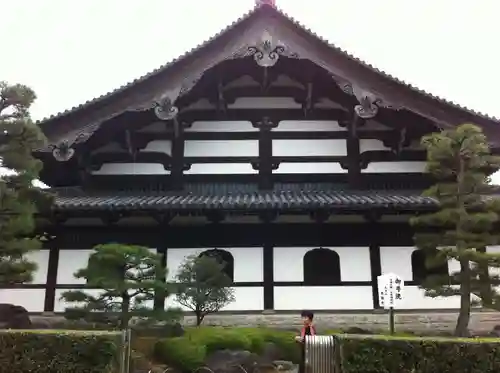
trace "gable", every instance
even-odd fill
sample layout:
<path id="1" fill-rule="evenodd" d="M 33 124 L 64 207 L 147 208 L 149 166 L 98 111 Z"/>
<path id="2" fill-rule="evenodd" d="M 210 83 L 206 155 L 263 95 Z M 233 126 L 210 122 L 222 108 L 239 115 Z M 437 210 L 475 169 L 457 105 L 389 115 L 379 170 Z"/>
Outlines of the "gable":
<path id="1" fill-rule="evenodd" d="M 357 59 L 314 35 L 279 11 L 271 6 L 264 4 L 256 8 L 207 42 L 174 61 L 141 78 L 106 95 L 81 106 L 42 121 L 40 125 L 53 145 L 63 141 L 70 143 L 86 141 L 101 124 L 126 112 L 143 111 L 175 103 L 178 98 L 188 93 L 207 70 L 228 59 L 236 59 L 251 56 L 262 66 L 268 66 L 281 56 L 310 60 L 331 73 L 333 79 L 359 100 L 367 99 L 378 107 L 388 107 L 394 109 L 405 108 L 437 123 L 443 127 L 468 122 L 472 122 L 481 125 L 493 141 L 498 137 L 496 127 L 498 123 L 492 119 L 464 109 L 411 87 Z"/>

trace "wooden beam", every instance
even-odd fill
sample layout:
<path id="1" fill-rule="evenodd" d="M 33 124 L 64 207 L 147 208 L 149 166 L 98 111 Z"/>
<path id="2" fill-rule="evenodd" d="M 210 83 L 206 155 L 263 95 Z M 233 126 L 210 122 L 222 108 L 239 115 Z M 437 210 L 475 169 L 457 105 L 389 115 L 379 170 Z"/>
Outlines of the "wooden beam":
<path id="1" fill-rule="evenodd" d="M 193 110 L 180 113 L 179 117 L 181 121 L 188 123 L 192 123 L 196 121 L 247 121 L 255 123 L 261 120 L 264 116 L 268 117 L 270 121 L 276 123 L 283 120 L 339 120 L 345 120 L 349 114 L 345 111 L 340 109 L 316 109 L 312 111 L 306 116 L 302 108 L 292 109 L 244 109 L 228 108 L 223 117 L 213 109 L 205 110 Z"/>
<path id="2" fill-rule="evenodd" d="M 360 158 L 360 143 L 358 135 L 358 128 L 365 123 L 364 119 L 358 116 L 356 112 L 353 112 L 353 118 L 348 122 L 347 127 L 347 158 L 349 183 L 350 187 L 356 188 L 360 186 L 360 176 L 361 171 Z"/>

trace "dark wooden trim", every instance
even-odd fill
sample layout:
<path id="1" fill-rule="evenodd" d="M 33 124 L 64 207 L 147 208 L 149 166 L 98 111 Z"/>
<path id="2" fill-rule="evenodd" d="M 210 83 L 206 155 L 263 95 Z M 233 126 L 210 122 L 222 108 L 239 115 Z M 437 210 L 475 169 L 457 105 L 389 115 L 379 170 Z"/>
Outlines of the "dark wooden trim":
<path id="1" fill-rule="evenodd" d="M 137 190 L 157 190 L 159 189 L 168 190 L 170 185 L 171 175 L 89 175 L 89 185 L 93 188 L 101 190 L 107 190 L 111 193 L 117 193 L 115 191 L 136 189 Z M 376 189 L 407 189 L 412 190 L 421 189 L 425 189 L 432 185 L 433 181 L 429 174 L 407 173 L 402 172 L 389 174 L 379 173 L 361 174 L 359 181 L 360 185 L 359 189 L 367 190 Z M 273 183 L 304 183 L 306 179 L 308 183 L 330 182 L 345 184 L 348 188 L 348 176 L 346 172 L 341 174 L 272 174 Z M 240 174 L 236 175 L 230 174 L 214 175 L 200 174 L 188 175 L 184 174 L 183 179 L 185 183 L 232 183 L 241 184 L 258 182 L 258 174 Z"/>
<path id="2" fill-rule="evenodd" d="M 381 258 L 380 245 L 374 242 L 369 248 L 371 268 L 371 276 L 373 303 L 373 307 L 376 309 L 380 308 L 379 299 L 379 293 L 377 277 L 382 274 L 381 263 Z"/>
<path id="3" fill-rule="evenodd" d="M 42 286 L 46 289 L 45 293 L 44 306 L 44 312 L 53 312 L 55 305 L 55 301 L 57 280 L 59 260 L 59 249 L 53 247 L 49 249 L 49 254 L 46 285 Z"/>
<path id="4" fill-rule="evenodd" d="M 64 226 L 47 229 L 48 233 L 55 236 L 50 245 L 63 249 L 87 249 L 103 242 L 113 242 L 131 244 L 136 244 L 148 247 L 162 247 L 166 246 L 170 248 L 197 247 L 234 247 L 236 242 L 241 247 L 263 247 L 264 241 L 264 235 L 268 234 L 268 239 L 275 246 L 307 246 L 312 245 L 341 246 L 364 246 L 369 247 L 375 235 L 380 234 L 380 245 L 389 246 L 412 246 L 414 230 L 408 223 L 382 223 L 376 228 L 370 224 L 362 223 L 312 224 L 272 224 L 270 231 L 266 230 L 265 224 L 209 224 L 202 226 L 176 226 L 169 230 L 169 235 L 164 234 L 165 228 L 161 226 L 152 227 L 138 226 L 133 227 L 127 226 L 76 227 Z"/>
<path id="5" fill-rule="evenodd" d="M 266 226 L 266 230 L 268 233 L 263 236 L 263 271 L 264 291 L 263 298 L 264 309 L 269 310 L 274 309 L 274 246 L 271 240 L 270 241 L 271 236 L 270 232 L 272 228 L 272 225 L 268 223 L 264 223 Z"/>
<path id="6" fill-rule="evenodd" d="M 343 281 L 338 283 L 324 286 L 331 287 L 351 286 L 355 287 L 372 286 L 372 281 Z M 0 289 L 47 289 L 47 286 L 43 284 L 19 284 L 21 285 L 0 286 Z M 288 282 L 273 282 L 272 287 L 302 287 L 317 286 L 315 285 L 308 285 L 301 281 L 292 281 Z M 96 289 L 98 288 L 88 286 L 84 284 L 56 284 L 55 289 L 67 290 L 78 289 Z M 232 287 L 238 288 L 243 287 L 263 287 L 265 292 L 266 286 L 265 280 L 261 282 L 236 282 L 232 284 Z M 411 281 L 407 281 L 404 285 L 419 285 Z M 156 299 L 155 301 L 155 308 L 156 306 Z M 49 308 L 47 311 L 51 311 Z"/>
<path id="7" fill-rule="evenodd" d="M 195 163 L 203 164 L 208 163 L 256 163 L 260 160 L 258 155 L 252 156 L 220 156 L 216 157 L 208 155 L 201 157 L 191 157 L 185 156 L 184 161 L 187 165 Z"/>
<path id="8" fill-rule="evenodd" d="M 259 126 L 259 159 L 258 163 L 259 177 L 259 189 L 272 189 L 272 175 L 273 165 L 272 154 L 273 148 L 272 141 L 270 135 L 271 127 L 274 123 L 268 123 L 264 120 L 261 121 L 262 125 Z"/>

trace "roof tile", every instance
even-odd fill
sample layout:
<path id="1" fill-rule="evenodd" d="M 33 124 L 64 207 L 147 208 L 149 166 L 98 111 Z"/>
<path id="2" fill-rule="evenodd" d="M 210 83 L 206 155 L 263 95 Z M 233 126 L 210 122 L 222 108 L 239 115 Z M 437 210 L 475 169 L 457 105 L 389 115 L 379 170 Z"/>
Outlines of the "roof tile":
<path id="1" fill-rule="evenodd" d="M 418 191 L 390 191 L 386 190 L 378 191 L 346 191 L 335 189 L 326 185 L 320 186 L 288 185 L 283 190 L 283 185 L 270 191 L 261 191 L 248 185 L 242 185 L 239 189 L 226 186 L 218 189 L 212 185 L 188 186 L 187 190 L 181 192 L 163 191 L 122 191 L 118 192 L 94 191 L 87 192 L 77 188 L 55 189 L 56 195 L 55 209 L 59 211 L 67 211 L 71 210 L 90 211 L 110 210 L 119 211 L 144 210 L 153 211 L 172 211 L 231 210 L 247 211 L 270 210 L 294 211 L 319 209 L 336 210 L 356 209 L 365 210 L 376 208 L 381 209 L 396 209 L 396 210 L 433 208 L 437 203 L 434 199 L 421 196 Z"/>

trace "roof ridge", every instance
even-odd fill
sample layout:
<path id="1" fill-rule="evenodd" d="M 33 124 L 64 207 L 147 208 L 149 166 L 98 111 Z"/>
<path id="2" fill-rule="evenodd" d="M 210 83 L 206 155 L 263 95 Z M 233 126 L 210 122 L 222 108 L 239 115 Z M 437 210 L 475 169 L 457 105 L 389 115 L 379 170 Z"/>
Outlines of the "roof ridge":
<path id="1" fill-rule="evenodd" d="M 172 65 L 184 59 L 198 51 L 231 30 L 254 14 L 260 9 L 267 8 L 271 9 L 289 21 L 295 26 L 303 30 L 323 43 L 357 63 L 379 75 L 400 85 L 404 86 L 417 93 L 439 102 L 490 121 L 500 122 L 500 118 L 478 111 L 472 109 L 445 98 L 435 95 L 382 70 L 370 63 L 356 56 L 319 35 L 310 28 L 301 23 L 278 7 L 270 5 L 265 2 L 259 3 L 257 1 L 253 8 L 248 11 L 214 35 L 190 49 L 181 55 L 167 62 L 155 69 L 115 89 L 85 102 L 36 121 L 37 125 L 48 121 L 60 118 L 64 116 L 85 108 L 126 90 L 137 84 L 146 80 L 163 71 Z"/>

